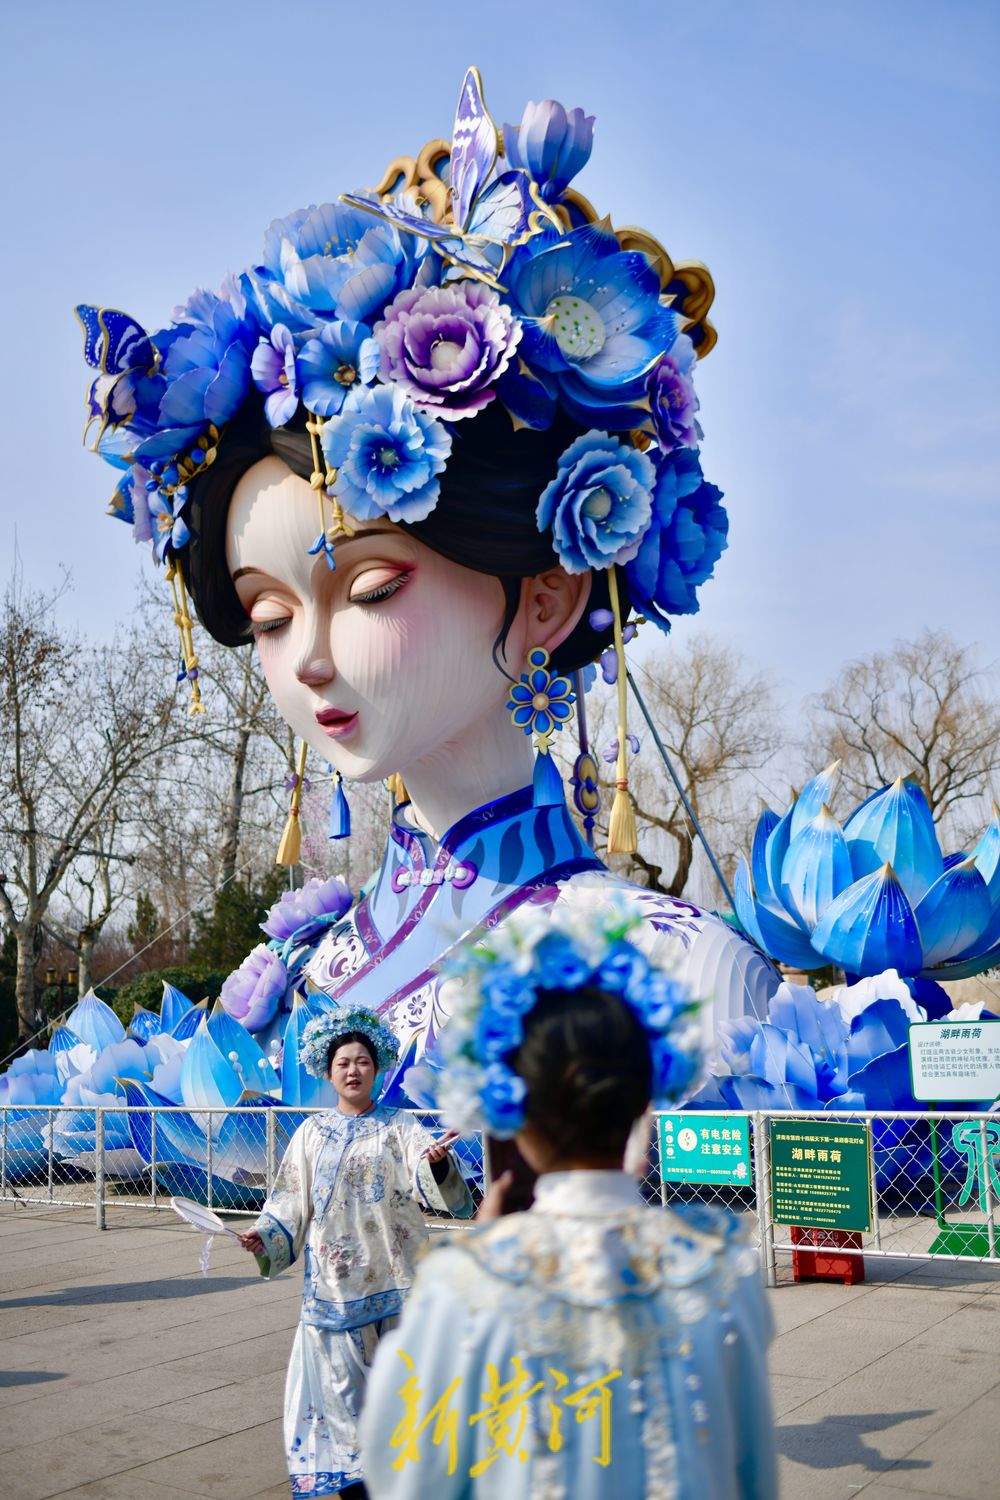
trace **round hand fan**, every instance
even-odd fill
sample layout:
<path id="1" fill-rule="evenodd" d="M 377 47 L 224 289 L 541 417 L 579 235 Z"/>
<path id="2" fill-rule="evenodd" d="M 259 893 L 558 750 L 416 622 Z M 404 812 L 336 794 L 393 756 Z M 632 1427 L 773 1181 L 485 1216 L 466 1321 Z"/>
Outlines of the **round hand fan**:
<path id="1" fill-rule="evenodd" d="M 224 1233 L 238 1238 L 238 1231 L 226 1225 L 220 1217 L 209 1208 L 192 1200 L 181 1197 L 171 1197 L 170 1206 L 178 1215 L 198 1230 L 210 1235 Z"/>

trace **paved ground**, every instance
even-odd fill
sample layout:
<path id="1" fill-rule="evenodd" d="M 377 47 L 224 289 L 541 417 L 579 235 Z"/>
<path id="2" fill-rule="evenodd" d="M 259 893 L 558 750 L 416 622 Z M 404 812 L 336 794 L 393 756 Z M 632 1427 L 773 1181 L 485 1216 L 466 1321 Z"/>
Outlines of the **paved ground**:
<path id="1" fill-rule="evenodd" d="M 38 1500 L 51 1496 L 144 1500 L 192 1497 L 286 1497 L 280 1423 L 283 1374 L 298 1310 L 298 1282 L 292 1275 L 270 1285 L 248 1275 L 246 1257 L 230 1241 L 216 1240 L 210 1277 L 197 1273 L 198 1239 L 164 1212 L 109 1210 L 109 1231 L 99 1234 L 82 1210 L 39 1211 L 0 1205 L 0 1494 L 7 1500 Z M 1000 1489 L 1000 1276 L 947 1264 L 913 1270 L 898 1261 L 872 1264 L 873 1280 L 865 1287 L 785 1286 L 770 1294 L 779 1331 L 771 1360 L 783 1473 L 783 1500 L 928 1500 L 997 1500 Z"/>

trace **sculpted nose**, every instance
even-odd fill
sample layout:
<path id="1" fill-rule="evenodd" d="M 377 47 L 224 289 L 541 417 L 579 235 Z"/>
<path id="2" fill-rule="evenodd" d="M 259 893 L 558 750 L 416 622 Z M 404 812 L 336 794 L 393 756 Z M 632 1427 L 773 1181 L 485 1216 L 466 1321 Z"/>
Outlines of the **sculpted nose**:
<path id="1" fill-rule="evenodd" d="M 334 668 L 332 660 L 327 654 L 311 652 L 299 662 L 296 668 L 296 676 L 304 684 L 310 686 L 319 686 L 327 683 L 334 677 Z"/>

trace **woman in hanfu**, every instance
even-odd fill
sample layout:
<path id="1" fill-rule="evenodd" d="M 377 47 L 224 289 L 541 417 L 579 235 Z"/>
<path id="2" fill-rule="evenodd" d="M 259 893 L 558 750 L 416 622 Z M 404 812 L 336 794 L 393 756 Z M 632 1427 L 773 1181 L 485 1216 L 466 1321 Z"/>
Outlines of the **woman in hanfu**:
<path id="1" fill-rule="evenodd" d="M 765 1354 L 771 1333 L 758 1256 L 731 1215 L 699 1205 L 650 1207 L 621 1165 L 630 1129 L 652 1099 L 667 1107 L 678 1100 L 698 1069 L 699 1030 L 686 988 L 643 951 L 642 923 L 632 904 L 623 901 L 596 921 L 589 911 L 520 912 L 456 967 L 454 1011 L 442 1038 L 439 1070 L 419 1065 L 450 1124 L 516 1138 L 521 1152 L 540 1174 L 531 1209 L 498 1218 L 507 1182 L 495 1182 L 475 1228 L 425 1257 L 398 1327 L 381 1345 L 370 1380 L 360 1434 L 366 1484 L 378 1500 L 640 1500 L 773 1500 L 778 1490 Z"/>
<path id="2" fill-rule="evenodd" d="M 319 923 L 291 921 L 221 998 L 255 1029 L 279 1028 L 296 989 L 375 1011 L 400 1041 L 400 1062 L 386 1095 L 448 1022 L 438 969 L 456 945 L 498 926 L 524 904 L 555 910 L 571 890 L 598 910 L 620 890 L 630 891 L 654 944 L 680 945 L 690 986 L 706 1000 L 706 1038 L 720 1019 L 763 1013 L 778 977 L 769 963 L 726 923 L 685 901 L 629 886 L 592 848 L 597 772 L 586 741 L 583 693 L 596 661 L 617 681 L 618 731 L 609 852 L 635 851 L 624 647 L 641 619 L 666 632 L 674 615 L 690 613 L 726 542 L 727 515 L 699 463 L 693 366 L 713 345 L 710 278 L 702 266 L 677 265 L 644 230 L 615 230 L 568 184 L 591 154 L 593 118 L 550 101 L 527 105 L 521 124 L 496 131 L 473 68 L 463 81 L 453 142 L 434 141 L 415 159 L 398 159 L 375 193 L 355 194 L 273 222 L 257 261 L 215 295 L 196 292 L 168 327 L 147 337 L 120 314 L 81 308 L 96 377 L 90 408 L 103 427 L 98 449 L 125 469 L 112 505 L 167 565 L 192 692 L 198 685 L 187 589 L 208 632 L 231 647 L 255 643 L 273 698 L 302 745 L 281 861 L 294 863 L 307 748 L 334 768 L 334 835 L 350 827 L 342 781 L 389 781 L 397 796 L 383 859 L 352 911 Z M 576 713 L 582 746 L 572 774 L 574 817 L 552 755 L 553 738 Z"/>
<path id="3" fill-rule="evenodd" d="M 287 1374 L 284 1414 L 286 1452 L 293 1495 L 363 1494 L 356 1430 L 368 1373 L 379 1338 L 396 1323 L 428 1235 L 420 1207 L 465 1217 L 472 1213 L 472 1199 L 449 1148 L 454 1133 L 437 1140 L 411 1116 L 372 1101 L 377 1075 L 390 1069 L 398 1056 L 394 1038 L 370 1011 L 338 1010 L 311 1020 L 303 1032 L 301 1059 L 311 1074 L 330 1079 L 337 1096 L 337 1108 L 310 1115 L 292 1136 L 261 1214 L 240 1242 L 257 1257 L 262 1273 L 271 1279 L 303 1256 L 305 1273 L 301 1316 Z"/>

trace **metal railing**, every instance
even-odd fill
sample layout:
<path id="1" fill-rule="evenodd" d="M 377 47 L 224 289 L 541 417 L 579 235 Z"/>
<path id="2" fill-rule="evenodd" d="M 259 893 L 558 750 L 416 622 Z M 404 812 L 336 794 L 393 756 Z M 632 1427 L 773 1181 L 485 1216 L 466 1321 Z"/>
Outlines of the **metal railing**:
<path id="1" fill-rule="evenodd" d="M 827 1250 L 840 1255 L 1000 1264 L 1000 1115 L 990 1112 L 732 1112 L 711 1116 L 724 1127 L 713 1134 L 745 1134 L 750 1153 L 742 1181 L 672 1180 L 659 1161 L 661 1131 L 654 1131 L 640 1187 L 649 1203 L 716 1205 L 736 1214 L 759 1246 L 767 1283 L 776 1284 L 778 1256 Z M 107 1209 L 160 1209 L 174 1196 L 192 1197 L 225 1214 L 254 1217 L 271 1189 L 280 1159 L 296 1126 L 314 1110 L 285 1106 L 244 1106 L 225 1109 L 158 1108 L 123 1104 L 93 1108 L 41 1105 L 0 1105 L 0 1201 L 39 1206 L 93 1209 L 97 1228 L 105 1228 Z M 791 1223 L 786 1198 L 776 1214 L 771 1145 L 777 1129 L 787 1130 L 790 1121 L 823 1128 L 861 1127 L 869 1144 L 864 1159 L 867 1183 L 855 1181 L 855 1197 L 867 1187 L 867 1214 L 846 1230 L 818 1228 L 805 1211 Z M 488 1166 L 479 1137 L 457 1143 L 465 1174 L 483 1191 L 488 1184 Z M 412 1110 L 435 1134 L 444 1129 L 434 1112 Z M 682 1119 L 696 1128 L 708 1116 L 689 1110 Z"/>

